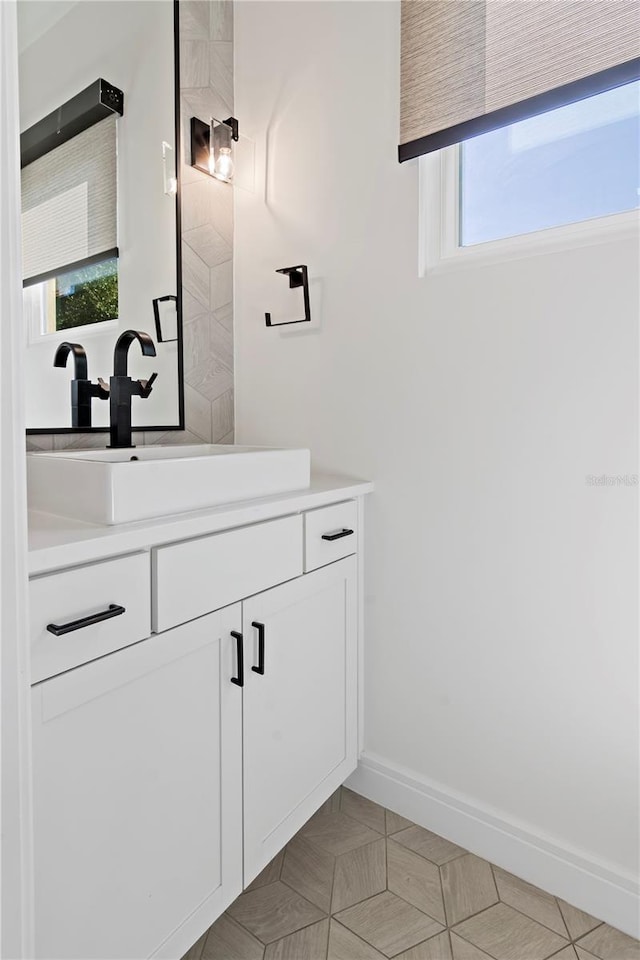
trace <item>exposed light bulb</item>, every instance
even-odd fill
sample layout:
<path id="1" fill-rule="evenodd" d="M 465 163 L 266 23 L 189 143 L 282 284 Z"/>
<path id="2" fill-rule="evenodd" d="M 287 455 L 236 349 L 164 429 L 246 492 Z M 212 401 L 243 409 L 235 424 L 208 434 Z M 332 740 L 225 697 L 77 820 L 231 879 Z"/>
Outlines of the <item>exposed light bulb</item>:
<path id="1" fill-rule="evenodd" d="M 217 156 L 214 161 L 212 167 L 210 161 L 210 170 L 213 176 L 224 181 L 230 181 L 234 173 L 234 165 L 232 157 L 232 152 L 230 147 L 220 147 Z"/>

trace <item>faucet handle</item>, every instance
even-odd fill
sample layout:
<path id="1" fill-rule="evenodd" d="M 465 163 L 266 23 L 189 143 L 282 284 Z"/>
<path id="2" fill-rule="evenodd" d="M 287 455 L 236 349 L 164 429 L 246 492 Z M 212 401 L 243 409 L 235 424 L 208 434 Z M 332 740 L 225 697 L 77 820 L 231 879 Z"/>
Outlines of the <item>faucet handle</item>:
<path id="1" fill-rule="evenodd" d="M 139 380 L 138 382 L 140 385 L 140 396 L 143 398 L 148 398 L 148 397 L 152 391 L 153 384 L 157 377 L 157 372 L 154 372 L 148 380 Z"/>
<path id="2" fill-rule="evenodd" d="M 91 385 L 92 396 L 101 399 L 108 399 L 110 394 L 110 386 L 102 377 L 98 377 L 97 383 Z"/>

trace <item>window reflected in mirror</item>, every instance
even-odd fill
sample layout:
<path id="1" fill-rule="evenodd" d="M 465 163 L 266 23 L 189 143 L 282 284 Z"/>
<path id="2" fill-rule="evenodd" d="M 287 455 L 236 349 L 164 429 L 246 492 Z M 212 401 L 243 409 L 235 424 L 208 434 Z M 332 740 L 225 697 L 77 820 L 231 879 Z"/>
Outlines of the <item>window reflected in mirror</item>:
<path id="1" fill-rule="evenodd" d="M 65 330 L 118 320 L 118 263 L 117 256 L 108 256 L 104 259 L 79 267 L 46 280 L 26 286 L 24 290 L 24 304 L 27 317 L 30 321 L 30 340 L 54 334 Z"/>

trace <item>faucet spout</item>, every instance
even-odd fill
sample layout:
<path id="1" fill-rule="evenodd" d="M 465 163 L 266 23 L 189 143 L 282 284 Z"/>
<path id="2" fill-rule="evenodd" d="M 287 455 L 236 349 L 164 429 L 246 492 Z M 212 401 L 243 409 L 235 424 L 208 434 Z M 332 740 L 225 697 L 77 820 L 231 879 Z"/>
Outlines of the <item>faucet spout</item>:
<path id="1" fill-rule="evenodd" d="M 146 332 L 131 330 L 127 330 L 122 333 L 115 344 L 114 355 L 114 377 L 127 377 L 128 357 L 128 352 L 132 343 L 137 340 L 140 345 L 143 356 L 150 357 L 156 356 L 156 350 L 152 339 Z"/>
<path id="2" fill-rule="evenodd" d="M 59 344 L 54 357 L 54 367 L 62 368 L 66 367 L 69 354 L 72 354 L 74 361 L 74 380 L 88 380 L 88 363 L 85 348 L 80 344 L 65 341 Z"/>
<path id="3" fill-rule="evenodd" d="M 99 384 L 93 384 L 88 378 L 88 364 L 86 352 L 81 344 L 66 341 L 59 344 L 54 357 L 54 367 L 65 368 L 70 354 L 74 359 L 74 376 L 71 382 L 71 425 L 73 429 L 87 430 L 92 428 L 92 398 L 106 399 L 108 395 Z"/>
<path id="4" fill-rule="evenodd" d="M 139 343 L 143 356 L 149 357 L 156 356 L 156 349 L 153 341 L 147 333 L 141 331 L 127 330 L 121 334 L 116 343 L 114 351 L 114 375 L 110 378 L 109 389 L 110 411 L 110 448 L 132 448 L 132 396 L 147 398 L 151 392 L 157 374 L 153 373 L 149 380 L 132 380 L 127 374 L 127 361 L 129 348 L 135 340 Z"/>

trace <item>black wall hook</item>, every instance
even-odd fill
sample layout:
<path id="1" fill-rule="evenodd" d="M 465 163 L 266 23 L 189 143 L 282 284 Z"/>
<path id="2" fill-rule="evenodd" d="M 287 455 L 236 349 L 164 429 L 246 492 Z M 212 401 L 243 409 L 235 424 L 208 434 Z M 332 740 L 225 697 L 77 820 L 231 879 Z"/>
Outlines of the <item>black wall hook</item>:
<path id="1" fill-rule="evenodd" d="M 304 264 L 285 268 L 281 268 L 275 271 L 289 276 L 289 285 L 290 289 L 303 287 L 305 317 L 301 320 L 295 321 L 287 321 L 273 324 L 271 318 L 271 313 L 264 313 L 267 327 L 279 326 L 311 321 L 309 289 L 308 274 L 308 267 Z"/>

